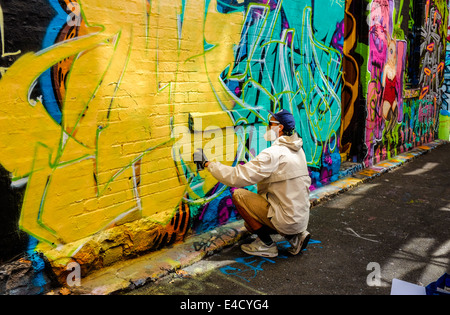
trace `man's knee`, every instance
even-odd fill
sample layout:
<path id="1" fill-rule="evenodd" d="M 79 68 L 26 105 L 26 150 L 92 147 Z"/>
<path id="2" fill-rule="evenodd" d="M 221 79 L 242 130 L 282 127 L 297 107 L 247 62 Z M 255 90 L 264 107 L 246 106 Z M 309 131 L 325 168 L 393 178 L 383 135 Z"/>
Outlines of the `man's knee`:
<path id="1" fill-rule="evenodd" d="M 240 203 L 242 199 L 242 197 L 246 190 L 244 189 L 237 189 L 233 191 L 232 196 L 232 200 L 235 205 Z"/>

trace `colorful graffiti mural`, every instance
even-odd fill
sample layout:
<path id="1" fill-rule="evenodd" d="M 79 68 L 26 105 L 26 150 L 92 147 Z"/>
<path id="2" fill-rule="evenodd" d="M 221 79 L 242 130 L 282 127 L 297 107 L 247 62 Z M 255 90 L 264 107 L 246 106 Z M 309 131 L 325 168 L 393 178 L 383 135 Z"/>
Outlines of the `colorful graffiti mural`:
<path id="1" fill-rule="evenodd" d="M 421 32 L 422 41 L 420 48 L 422 59 L 422 70 L 419 83 L 421 90 L 420 99 L 435 103 L 442 98 L 442 87 L 443 72 L 445 64 L 445 39 L 447 35 L 447 22 L 448 10 L 446 5 L 446 1 L 440 0 L 429 0 L 426 2 L 424 23 Z"/>
<path id="2" fill-rule="evenodd" d="M 267 120 L 267 110 L 276 111 L 284 108 L 292 112 L 297 120 L 297 129 L 303 140 L 311 177 L 313 181 L 313 189 L 337 179 L 341 160 L 339 149 L 342 79 L 342 55 L 344 38 L 344 1 L 327 1 L 328 5 L 315 10 L 318 1 L 255 1 L 235 8 L 246 11 L 240 41 L 235 53 L 235 62 L 221 74 L 222 83 L 237 104 L 230 110 L 234 124 L 259 124 Z"/>
<path id="3" fill-rule="evenodd" d="M 450 34 L 449 32 L 450 28 L 450 24 L 447 29 L 447 36 L 446 40 L 447 40 L 445 56 L 444 79 L 442 86 L 442 105 L 439 118 L 439 138 L 445 140 L 450 140 L 450 100 L 449 102 L 450 96 Z M 448 19 L 448 23 L 450 23 L 450 19 Z"/>
<path id="4" fill-rule="evenodd" d="M 368 18 L 369 30 L 369 43 L 368 70 L 370 73 L 370 81 L 368 85 L 367 104 L 366 133 L 366 144 L 368 151 L 365 160 L 365 165 L 369 166 L 375 161 L 377 162 L 387 158 L 390 147 L 394 145 L 395 139 L 399 124 L 402 120 L 403 111 L 403 99 L 402 95 L 403 87 L 403 79 L 406 51 L 406 42 L 402 40 L 398 40 L 394 35 L 394 23 L 393 19 L 394 7 L 394 1 L 390 0 L 373 0 L 367 8 L 370 13 Z"/>
<path id="5" fill-rule="evenodd" d="M 340 138 L 341 142 L 340 153 L 345 161 L 355 155 L 355 150 L 352 146 L 354 141 L 356 146 L 356 139 L 355 134 L 356 126 L 355 121 L 357 121 L 358 111 L 357 101 L 359 94 L 359 86 L 360 82 L 359 73 L 359 66 L 357 61 L 353 55 L 356 44 L 357 36 L 357 23 L 352 11 L 354 9 L 353 5 L 353 1 L 346 1 L 344 28 L 343 63 L 343 75 L 344 85 L 342 91 L 342 108 Z"/>
<path id="6" fill-rule="evenodd" d="M 413 8 L 423 13 L 423 19 L 420 24 L 420 45 L 419 44 L 421 61 L 419 69 L 419 82 L 417 88 L 419 95 L 411 97 L 405 102 L 404 109 L 404 118 L 400 127 L 399 146 L 402 152 L 411 148 L 431 141 L 436 138 L 439 127 L 439 113 L 445 104 L 443 94 L 444 71 L 445 65 L 446 28 L 448 23 L 448 10 L 447 1 L 437 0 L 427 0 L 425 3 L 425 8 L 421 7 Z"/>
<path id="7" fill-rule="evenodd" d="M 151 216 L 161 227 L 161 236 L 155 239 L 155 243 L 162 242 L 161 246 L 182 238 L 188 230 L 190 219 L 189 207 L 183 201 L 188 184 L 173 162 L 171 128 L 174 124 L 187 123 L 187 115 L 178 114 L 190 111 L 213 112 L 220 109 L 212 92 L 208 75 L 217 79 L 218 75 L 232 60 L 233 35 L 226 37 L 223 34 L 239 34 L 239 19 L 236 15 L 225 16 L 217 12 L 214 4 L 199 2 L 200 11 L 186 6 L 181 2 L 170 6 L 142 1 L 129 1 L 127 10 L 133 13 L 133 18 L 125 17 L 119 2 L 106 7 L 95 1 L 49 1 L 56 13 L 43 40 L 41 51 L 25 53 L 5 71 L 0 82 L 2 113 L 2 146 L 1 163 L 11 174 L 13 185 L 26 185 L 26 192 L 21 209 L 20 228 L 41 241 L 40 246 L 66 244 L 86 237 L 120 223 Z M 212 21 L 221 21 L 227 25 L 210 34 L 201 34 L 205 26 L 212 27 Z M 201 44 L 205 39 L 218 47 L 209 51 L 209 57 Z M 35 98 L 30 97 L 38 86 L 42 93 Z M 179 215 L 185 224 L 171 224 Z M 205 192 L 209 191 L 215 184 L 205 184 Z M 217 125 L 224 127 L 232 123 L 226 120 Z M 189 40 L 183 38 L 183 34 L 189 34 Z M 190 99 L 182 100 L 188 94 Z M 207 73 L 205 63 L 209 63 Z"/>
<path id="8" fill-rule="evenodd" d="M 405 17 L 400 14 L 408 3 L 404 1 L 396 2 L 389 0 L 376 0 L 370 2 L 367 9 L 370 13 L 368 19 L 369 29 L 369 55 L 368 68 L 370 75 L 367 94 L 366 143 L 368 150 L 364 163 L 368 166 L 423 143 L 434 139 L 437 129 L 438 119 L 437 115 L 442 97 L 442 82 L 445 56 L 443 56 L 445 39 L 444 27 L 447 23 L 448 9 L 445 1 L 426 1 L 425 8 L 412 5 L 413 1 L 409 3 L 410 10 L 419 10 L 425 12 L 421 26 L 414 28 L 420 31 L 420 36 L 416 34 L 412 38 L 420 37 L 420 41 L 414 40 L 415 45 L 420 44 L 420 57 L 421 63 L 417 89 L 421 90 L 417 97 L 412 93 L 405 93 L 406 57 L 408 53 L 413 54 L 415 47 L 407 45 L 404 29 L 399 29 L 400 22 Z M 409 96 L 405 101 L 404 94 Z M 401 6 L 396 8 L 395 4 Z"/>
<path id="9" fill-rule="evenodd" d="M 450 25 L 448 25 L 447 32 L 447 36 L 446 41 L 447 41 L 445 53 L 446 55 L 445 59 L 444 76 L 442 100 L 442 110 L 449 112 L 450 112 L 450 31 Z M 449 21 L 447 22 L 450 22 L 450 18 Z"/>

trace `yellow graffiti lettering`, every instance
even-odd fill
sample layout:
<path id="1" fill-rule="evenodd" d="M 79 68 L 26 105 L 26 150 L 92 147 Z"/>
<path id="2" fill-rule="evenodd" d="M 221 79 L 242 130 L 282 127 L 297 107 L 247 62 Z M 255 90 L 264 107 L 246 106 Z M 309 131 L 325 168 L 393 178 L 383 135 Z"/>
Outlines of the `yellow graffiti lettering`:
<path id="1" fill-rule="evenodd" d="M 242 18 L 237 14 L 222 14 L 216 11 L 216 1 L 212 1 L 206 9 L 204 1 L 192 1 L 188 7 L 182 8 L 182 1 L 152 1 L 150 6 L 146 0 L 113 0 L 106 2 L 98 0 L 78 0 L 87 34 L 59 42 L 43 51 L 24 54 L 4 74 L 0 81 L 0 129 L 0 163 L 13 175 L 13 180 L 28 179 L 20 220 L 20 227 L 43 242 L 56 245 L 77 241 L 130 218 L 151 217 L 158 222 L 167 223 L 190 187 L 181 165 L 174 163 L 172 156 L 173 146 L 177 139 L 172 137 L 172 126 L 188 126 L 189 113 L 205 113 L 204 127 L 212 125 L 222 128 L 234 125 L 228 116 L 209 114 L 223 111 L 222 106 L 232 107 L 233 101 L 227 97 L 219 80 L 219 75 L 233 60 L 233 45 L 238 44 Z M 62 120 L 60 125 L 49 115 L 40 99 L 30 104 L 28 96 L 37 79 L 47 70 L 67 58 L 73 58 L 65 83 L 61 101 Z M 217 182 L 205 174 L 203 189 L 206 193 Z M 204 41 L 212 45 L 213 49 L 204 50 Z M 184 17 L 181 30 L 179 16 L 183 9 Z M 194 168 L 194 162 L 186 162 L 186 167 Z"/>

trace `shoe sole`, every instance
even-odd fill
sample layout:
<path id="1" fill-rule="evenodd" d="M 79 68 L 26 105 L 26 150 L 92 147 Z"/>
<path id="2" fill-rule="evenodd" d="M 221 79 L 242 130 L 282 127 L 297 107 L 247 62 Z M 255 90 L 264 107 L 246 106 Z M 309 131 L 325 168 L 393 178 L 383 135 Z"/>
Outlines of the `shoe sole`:
<path id="1" fill-rule="evenodd" d="M 255 256 L 257 256 L 269 258 L 273 258 L 278 256 L 278 253 L 273 253 L 256 252 L 247 251 L 247 250 L 241 248 L 241 250 L 247 254 Z"/>
<path id="2" fill-rule="evenodd" d="M 298 249 L 297 247 L 297 250 L 290 252 L 292 255 L 296 255 L 301 252 L 305 249 L 306 249 L 307 246 L 309 242 L 311 236 L 312 235 L 308 233 L 308 234 L 305 238 L 302 243 L 302 246 Z"/>

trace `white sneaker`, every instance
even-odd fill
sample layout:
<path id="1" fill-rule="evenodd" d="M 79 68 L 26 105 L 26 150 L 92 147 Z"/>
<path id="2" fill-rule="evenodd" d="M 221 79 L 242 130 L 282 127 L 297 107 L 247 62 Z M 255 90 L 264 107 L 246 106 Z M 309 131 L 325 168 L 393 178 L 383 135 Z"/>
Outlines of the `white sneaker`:
<path id="1" fill-rule="evenodd" d="M 293 255 L 297 255 L 300 252 L 306 248 L 310 239 L 311 235 L 308 231 L 304 231 L 304 232 L 298 234 L 288 241 L 291 245 L 291 246 L 292 247 L 288 248 L 288 252 Z"/>
<path id="2" fill-rule="evenodd" d="M 278 249 L 275 242 L 274 242 L 270 245 L 271 246 L 267 245 L 258 238 L 255 241 L 249 244 L 245 244 L 241 245 L 241 249 L 246 253 L 250 255 L 260 256 L 265 257 L 274 257 L 278 256 Z"/>

